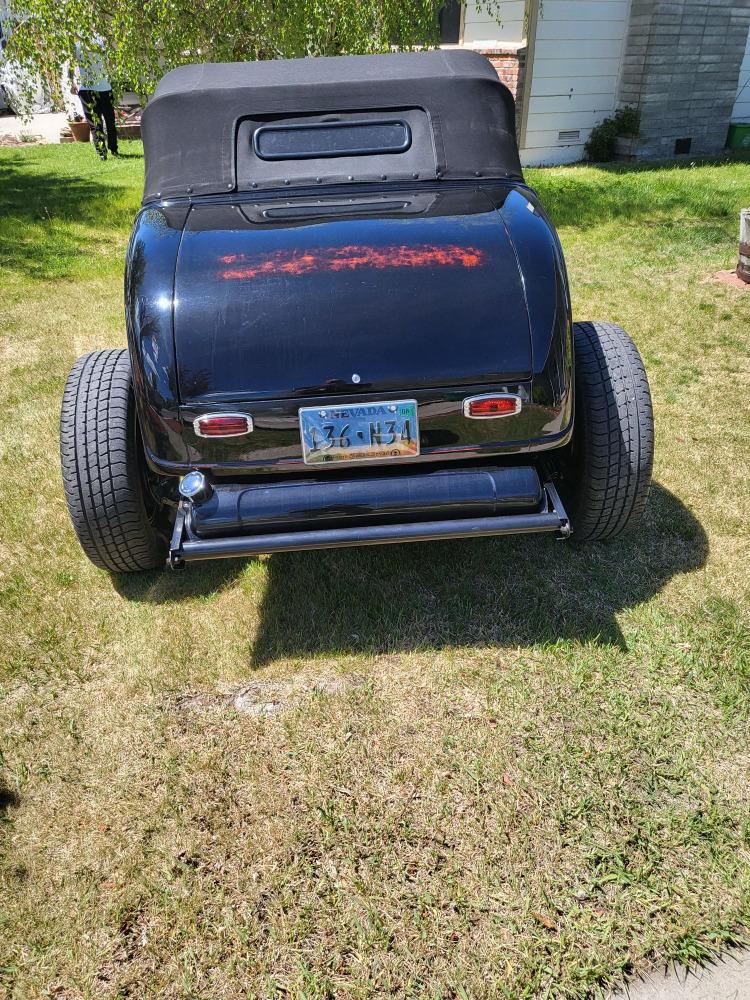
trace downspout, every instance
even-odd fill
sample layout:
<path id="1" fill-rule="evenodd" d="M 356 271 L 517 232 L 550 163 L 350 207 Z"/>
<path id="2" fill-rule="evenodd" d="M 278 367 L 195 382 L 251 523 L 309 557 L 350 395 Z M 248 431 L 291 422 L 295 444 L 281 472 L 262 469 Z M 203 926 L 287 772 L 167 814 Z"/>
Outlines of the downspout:
<path id="1" fill-rule="evenodd" d="M 526 0 L 527 36 L 526 63 L 524 77 L 521 123 L 519 133 L 519 149 L 524 150 L 526 142 L 527 126 L 531 94 L 533 75 L 535 45 L 541 0 Z"/>

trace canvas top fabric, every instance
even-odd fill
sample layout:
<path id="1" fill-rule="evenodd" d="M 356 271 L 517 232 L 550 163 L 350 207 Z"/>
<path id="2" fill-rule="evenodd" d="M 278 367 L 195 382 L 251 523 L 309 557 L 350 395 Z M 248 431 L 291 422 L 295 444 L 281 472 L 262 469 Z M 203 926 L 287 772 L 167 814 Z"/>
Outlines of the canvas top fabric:
<path id="1" fill-rule="evenodd" d="M 161 80 L 141 119 L 146 166 L 144 204 L 175 197 L 212 195 L 246 189 L 383 180 L 448 180 L 480 177 L 522 179 L 515 129 L 514 99 L 485 57 L 467 50 L 441 51 L 218 64 L 195 64 L 174 69 Z M 252 139 L 260 128 L 287 123 L 315 123 L 377 120 L 379 114 L 408 121 L 412 142 L 406 155 L 394 151 L 357 157 L 333 155 L 283 160 L 270 164 L 258 158 Z"/>

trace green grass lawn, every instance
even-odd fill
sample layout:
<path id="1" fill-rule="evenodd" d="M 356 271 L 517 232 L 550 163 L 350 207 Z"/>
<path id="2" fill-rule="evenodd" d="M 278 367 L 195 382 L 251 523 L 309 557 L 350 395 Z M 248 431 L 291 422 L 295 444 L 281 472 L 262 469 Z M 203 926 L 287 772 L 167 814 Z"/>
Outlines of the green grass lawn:
<path id="1" fill-rule="evenodd" d="M 709 279 L 736 262 L 738 210 L 750 203 L 750 162 L 628 170 L 579 167 L 527 172 L 559 227 L 571 276 L 576 318 L 608 318 L 630 329 L 647 363 L 657 416 L 655 479 L 645 522 L 631 538 L 587 548 L 546 539 L 490 540 L 300 554 L 196 566 L 183 573 L 114 579 L 86 563 L 68 521 L 58 469 L 58 414 L 65 378 L 76 355 L 123 342 L 122 267 L 129 227 L 140 198 L 141 147 L 125 143 L 127 158 L 101 165 L 84 145 L 0 151 L 0 679 L 0 985 L 13 1000 L 100 998 L 492 998 L 582 997 L 668 956 L 690 961 L 740 937 L 750 913 L 750 637 L 748 626 L 750 431 L 750 295 Z M 237 711 L 258 702 L 280 709 L 270 714 Z"/>

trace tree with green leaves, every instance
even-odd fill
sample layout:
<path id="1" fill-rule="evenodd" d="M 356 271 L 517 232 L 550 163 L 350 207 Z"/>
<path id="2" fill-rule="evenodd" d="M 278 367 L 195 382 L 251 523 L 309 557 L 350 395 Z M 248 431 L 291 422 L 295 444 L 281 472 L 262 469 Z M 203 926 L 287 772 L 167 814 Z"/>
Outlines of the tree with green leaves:
<path id="1" fill-rule="evenodd" d="M 374 53 L 436 46 L 439 40 L 439 13 L 450 0 L 11 0 L 12 28 L 5 56 L 15 62 L 29 78 L 43 78 L 53 92 L 59 85 L 63 66 L 74 60 L 76 51 L 102 51 L 110 78 L 116 90 L 126 87 L 143 96 L 150 94 L 163 73 L 181 64 L 202 61 L 238 61 L 354 53 Z M 499 11 L 500 0 L 484 0 L 478 5 L 496 17 Z"/>

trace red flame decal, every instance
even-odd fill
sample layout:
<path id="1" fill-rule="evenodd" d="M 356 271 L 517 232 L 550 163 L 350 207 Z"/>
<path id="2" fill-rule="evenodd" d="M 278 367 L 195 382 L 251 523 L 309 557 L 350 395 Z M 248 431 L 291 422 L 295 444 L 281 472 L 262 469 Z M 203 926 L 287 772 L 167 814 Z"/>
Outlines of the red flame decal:
<path id="1" fill-rule="evenodd" d="M 424 244 L 411 246 L 381 246 L 353 245 L 309 251 L 280 250 L 264 255 L 251 256 L 243 254 L 236 254 L 219 257 L 219 262 L 228 266 L 218 274 L 224 280 L 241 280 L 264 276 L 289 275 L 297 276 L 313 272 L 341 272 L 364 268 L 379 269 L 454 266 L 470 268 L 484 263 L 485 253 L 477 248 L 454 245 L 441 246 Z"/>

